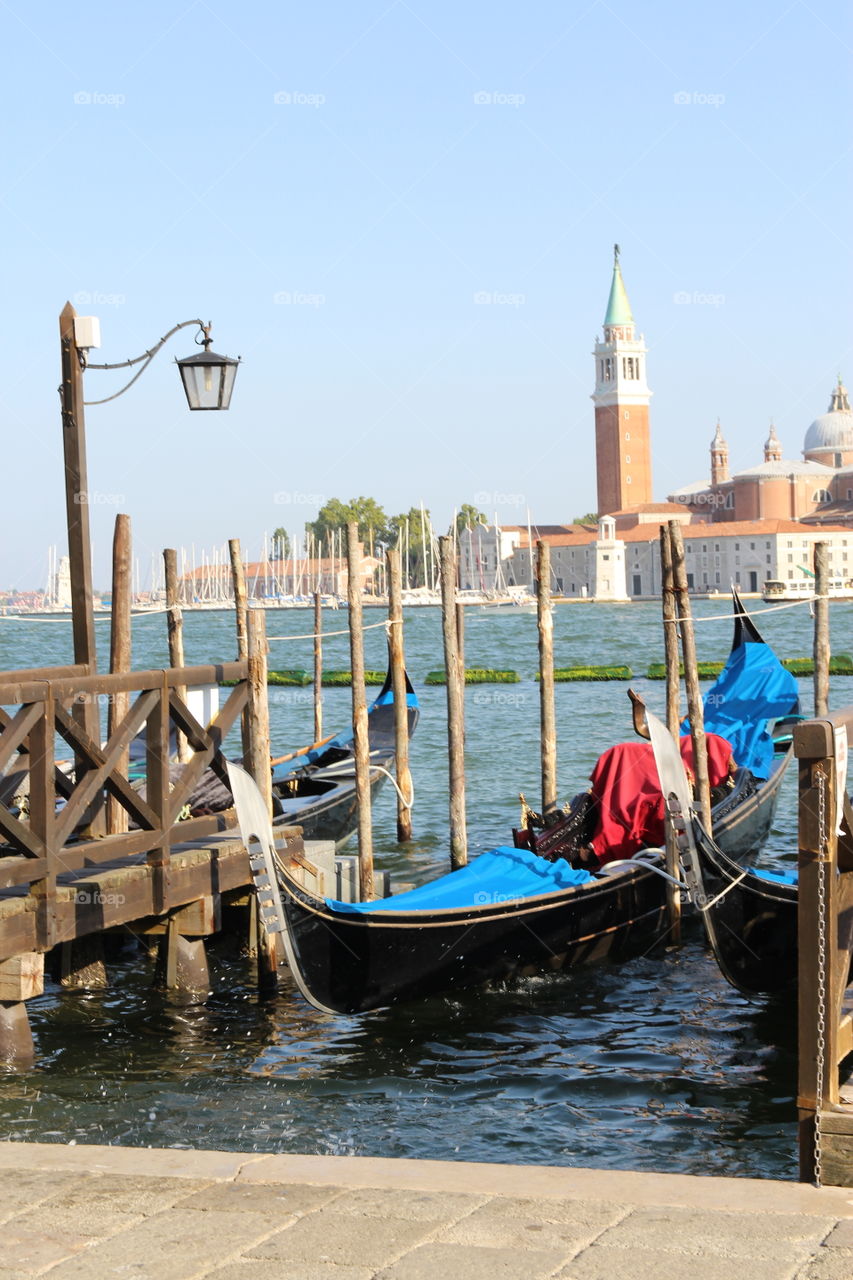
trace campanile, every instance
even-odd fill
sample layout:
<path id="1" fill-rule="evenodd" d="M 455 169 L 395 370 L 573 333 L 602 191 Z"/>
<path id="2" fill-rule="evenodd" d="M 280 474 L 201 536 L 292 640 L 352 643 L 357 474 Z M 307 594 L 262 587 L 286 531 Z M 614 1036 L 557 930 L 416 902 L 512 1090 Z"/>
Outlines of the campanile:
<path id="1" fill-rule="evenodd" d="M 650 391 L 646 382 L 646 349 L 642 336 L 637 334 L 619 263 L 619 248 L 617 244 L 614 248 L 613 276 L 603 329 L 603 339 L 595 344 L 596 383 L 593 398 L 595 408 L 597 495 L 599 517 L 628 507 L 652 502 L 652 488 L 649 413 Z"/>

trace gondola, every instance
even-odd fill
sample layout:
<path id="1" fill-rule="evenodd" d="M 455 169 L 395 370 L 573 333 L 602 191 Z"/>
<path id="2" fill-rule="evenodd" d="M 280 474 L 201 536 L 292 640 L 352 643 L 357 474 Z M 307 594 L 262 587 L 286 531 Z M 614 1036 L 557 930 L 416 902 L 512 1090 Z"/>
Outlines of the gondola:
<path id="1" fill-rule="evenodd" d="M 748 996 L 780 992 L 796 983 L 798 967 L 797 871 L 776 872 L 741 867 L 716 846 L 698 822 L 693 822 L 693 852 L 687 867 L 692 899 L 702 916 L 708 941 L 723 975 L 730 984 Z"/>
<path id="2" fill-rule="evenodd" d="M 273 813 L 276 826 L 301 826 L 304 839 L 332 841 L 340 847 L 356 830 L 357 813 L 354 760 L 354 729 L 350 727 L 342 732 L 290 754 L 272 768 Z M 371 795 L 377 793 L 391 773 L 395 757 L 394 701 L 389 670 L 379 693 L 368 709 Z M 220 812 L 232 807 L 233 799 L 229 788 L 216 772 L 208 769 L 202 776 L 188 803 L 188 816 Z M 406 674 L 406 690 L 409 736 L 414 733 L 419 717 L 418 699 Z M 138 759 L 139 790 L 144 797 L 145 739 L 142 735 L 131 747 L 131 756 Z M 174 762 L 170 768 L 176 778 L 183 766 Z"/>
<path id="3" fill-rule="evenodd" d="M 304 749 L 273 768 L 272 779 L 274 822 L 279 825 L 300 825 L 304 839 L 332 840 L 339 846 L 352 835 L 356 827 L 357 809 L 355 790 L 354 729 L 350 728 L 320 743 Z M 375 794 L 381 788 L 394 764 L 395 748 L 394 719 L 394 701 L 389 670 L 378 695 L 368 710 L 371 794 Z M 407 676 L 406 683 L 409 736 L 414 733 L 419 717 L 418 699 Z"/>
<path id="4" fill-rule="evenodd" d="M 740 861 L 757 852 L 766 840 L 773 824 L 781 784 L 792 754 L 790 727 L 800 717 L 797 687 L 794 677 L 786 671 L 743 607 L 737 591 L 732 589 L 734 632 L 730 654 L 723 671 L 704 696 L 705 729 L 730 741 L 738 767 L 729 785 L 712 799 L 712 829 L 715 842 L 727 855 Z M 595 818 L 585 793 L 575 798 L 557 821 L 544 825 L 539 817 L 529 811 L 526 824 L 513 832 L 514 843 L 549 857 L 563 857 L 588 840 Z M 640 736 L 647 737 L 641 702 L 635 698 L 634 725 Z"/>
<path id="5" fill-rule="evenodd" d="M 631 859 L 609 863 L 597 871 L 572 867 L 565 859 L 549 860 L 528 848 L 503 846 L 482 854 L 468 866 L 405 893 L 374 902 L 350 904 L 316 897 L 299 883 L 282 864 L 277 869 L 288 963 L 300 990 L 315 1007 L 330 1013 L 350 1014 L 530 973 L 571 968 L 604 960 L 625 960 L 649 951 L 669 934 L 661 851 L 643 850 Z M 774 759 L 766 722 L 774 713 L 795 714 L 796 686 L 788 677 L 780 681 L 783 693 L 762 703 L 763 718 L 745 730 Z M 753 806 L 755 822 L 741 842 L 755 845 L 758 831 L 769 829 L 786 754 L 771 773 L 765 807 Z M 737 654 L 738 664 L 747 669 L 773 665 L 787 675 L 766 645 L 766 654 Z M 737 617 L 733 658 L 742 646 L 764 643 Z M 649 726 L 660 724 L 649 714 Z"/>

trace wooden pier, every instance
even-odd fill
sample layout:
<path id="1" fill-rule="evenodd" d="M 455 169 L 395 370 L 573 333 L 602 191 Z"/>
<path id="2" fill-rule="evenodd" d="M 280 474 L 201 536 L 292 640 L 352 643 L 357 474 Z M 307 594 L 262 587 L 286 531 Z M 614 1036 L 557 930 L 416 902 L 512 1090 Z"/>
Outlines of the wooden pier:
<path id="1" fill-rule="evenodd" d="M 65 982 L 80 986 L 99 954 L 100 934 L 121 928 L 141 938 L 160 938 L 166 986 L 191 993 L 207 989 L 204 938 L 219 930 L 223 905 L 243 904 L 249 920 L 252 881 L 246 852 L 235 832 L 234 810 L 179 820 L 192 792 L 207 769 L 227 782 L 222 742 L 241 715 L 249 732 L 248 760 L 268 788 L 268 727 L 264 652 L 257 617 L 249 615 L 248 656 L 222 664 L 91 675 L 80 665 L 0 673 L 0 751 L 0 1043 L 0 1061 L 25 1065 L 34 1055 L 25 1002 L 42 992 L 46 955 L 55 951 Z M 200 724 L 187 704 L 186 689 L 236 681 L 211 723 Z M 122 695 L 132 702 L 103 745 L 90 734 L 94 712 Z M 145 744 L 143 785 L 128 777 L 128 747 L 142 735 Z M 282 848 L 300 861 L 303 847 L 299 828 L 277 828 Z M 108 803 L 126 813 L 128 831 L 103 835 Z M 188 744 L 186 764 L 175 764 L 169 742 L 177 731 Z M 61 764 L 55 757 L 56 741 L 65 742 L 73 759 Z"/>

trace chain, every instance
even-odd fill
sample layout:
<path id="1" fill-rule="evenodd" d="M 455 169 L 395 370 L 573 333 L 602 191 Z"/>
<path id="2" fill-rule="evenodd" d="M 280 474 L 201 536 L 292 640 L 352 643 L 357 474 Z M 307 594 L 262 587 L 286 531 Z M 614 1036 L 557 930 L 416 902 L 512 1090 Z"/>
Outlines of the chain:
<path id="1" fill-rule="evenodd" d="M 815 1185 L 819 1188 L 822 1184 L 822 1147 L 821 1116 L 823 1101 L 825 1064 L 827 938 L 826 921 L 826 870 L 827 864 L 826 775 L 823 769 L 818 766 L 816 773 L 818 792 L 818 840 L 819 846 L 818 869 L 818 983 L 816 1088 L 814 1142 L 814 1163 Z"/>

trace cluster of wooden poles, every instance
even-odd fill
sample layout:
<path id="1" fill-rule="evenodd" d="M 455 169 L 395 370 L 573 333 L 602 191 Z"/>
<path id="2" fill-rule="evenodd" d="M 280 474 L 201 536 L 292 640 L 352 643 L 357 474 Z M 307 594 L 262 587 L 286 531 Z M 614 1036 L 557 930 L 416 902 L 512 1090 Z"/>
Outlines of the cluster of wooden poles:
<path id="1" fill-rule="evenodd" d="M 687 715 L 693 744 L 697 808 L 704 824 L 710 828 L 710 794 L 703 710 L 682 533 L 679 521 L 670 521 L 660 529 L 663 627 L 666 670 L 666 722 L 677 741 L 681 725 L 680 682 L 683 662 Z M 449 838 L 451 870 L 466 865 L 464 606 L 457 601 L 458 550 L 454 536 L 439 537 L 442 628 L 446 678 L 449 788 Z M 361 900 L 374 897 L 369 745 L 363 636 L 361 544 L 356 523 L 347 525 L 348 613 Z M 545 540 L 536 542 L 542 816 L 547 821 L 557 810 L 557 753 L 550 548 Z M 399 549 L 389 549 L 386 554 L 389 606 L 387 629 L 394 704 L 397 796 L 397 838 L 402 843 L 412 837 L 407 695 L 404 651 L 401 560 Z M 111 672 L 131 669 L 131 537 L 129 516 L 116 517 L 113 553 Z M 231 539 L 229 546 L 235 605 L 238 655 L 249 660 L 249 683 L 265 684 L 267 643 L 264 611 L 248 608 L 247 587 L 239 540 Z M 826 715 L 830 648 L 828 602 L 829 544 L 819 543 L 815 546 L 814 663 L 815 715 Z M 257 688 L 242 726 L 245 762 L 271 801 L 268 717 L 256 709 L 266 705 L 265 689 Z M 170 666 L 185 666 L 176 550 L 166 549 L 164 557 Z M 322 744 L 322 604 L 319 592 L 314 595 L 314 745 Z M 108 831 L 121 831 L 127 813 L 115 803 L 108 811 Z M 110 730 L 127 713 L 118 694 L 108 712 Z M 676 934 L 678 926 L 678 893 L 673 889 L 669 906 Z M 178 760 L 187 760 L 190 751 L 183 735 L 178 734 Z M 678 851 L 667 850 L 673 875 Z"/>

